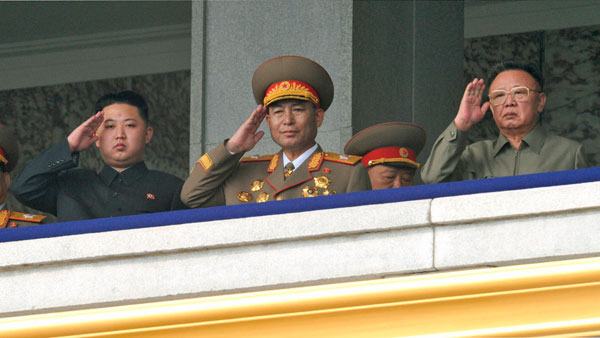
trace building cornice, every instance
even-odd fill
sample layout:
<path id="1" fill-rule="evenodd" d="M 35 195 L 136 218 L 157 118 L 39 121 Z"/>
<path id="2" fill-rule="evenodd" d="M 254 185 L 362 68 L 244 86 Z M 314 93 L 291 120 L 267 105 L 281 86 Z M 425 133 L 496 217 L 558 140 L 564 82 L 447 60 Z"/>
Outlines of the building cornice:
<path id="1" fill-rule="evenodd" d="M 587 336 L 600 334 L 600 310 L 596 304 L 600 293 L 600 257 L 554 262 L 429 274 L 356 282 L 248 293 L 46 314 L 0 319 L 0 336 L 19 337 L 50 337 L 58 336 L 81 337 L 101 336 L 137 337 L 146 336 L 199 337 L 248 337 L 282 336 L 291 337 L 321 336 L 334 337 L 394 337 L 417 336 L 454 337 L 519 336 Z"/>
<path id="2" fill-rule="evenodd" d="M 104 79 L 185 70 L 190 70 L 191 48 L 191 24 L 182 24 L 111 32 L 23 42 L 0 44 L 0 76 L 3 80 L 0 84 L 0 90 L 16 89 Z"/>

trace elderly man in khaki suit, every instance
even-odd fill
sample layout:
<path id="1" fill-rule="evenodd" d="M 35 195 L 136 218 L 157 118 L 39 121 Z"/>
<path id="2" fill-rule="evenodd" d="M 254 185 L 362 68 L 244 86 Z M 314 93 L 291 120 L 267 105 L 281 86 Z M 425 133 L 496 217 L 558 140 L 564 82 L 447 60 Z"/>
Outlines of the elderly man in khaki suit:
<path id="1" fill-rule="evenodd" d="M 489 78 L 489 102 L 481 103 L 485 87 L 483 79 L 475 79 L 467 85 L 457 114 L 454 120 L 436 141 L 430 155 L 421 172 L 422 182 L 429 183 L 486 178 L 585 168 L 588 164 L 580 143 L 548 132 L 539 123 L 540 115 L 543 111 L 546 100 L 543 78 L 534 65 L 510 61 L 505 61 L 494 67 Z M 467 144 L 466 134 L 471 127 L 482 120 L 488 108 L 490 108 L 495 122 L 499 130 L 499 137 L 494 140 L 484 140 L 471 144 Z"/>
<path id="2" fill-rule="evenodd" d="M 199 159 L 182 189 L 181 200 L 190 207 L 201 207 L 219 205 L 228 205 L 328 195 L 371 189 L 366 169 L 361 163 L 359 156 L 346 156 L 324 151 L 316 142 L 317 130 L 324 120 L 325 112 L 333 100 L 333 83 L 328 73 L 317 63 L 309 59 L 297 56 L 284 56 L 269 60 L 257 68 L 252 79 L 253 92 L 258 106 L 232 137 Z M 252 149 L 265 133 L 257 130 L 264 118 L 267 122 L 272 138 L 282 149 L 276 155 L 241 157 Z"/>

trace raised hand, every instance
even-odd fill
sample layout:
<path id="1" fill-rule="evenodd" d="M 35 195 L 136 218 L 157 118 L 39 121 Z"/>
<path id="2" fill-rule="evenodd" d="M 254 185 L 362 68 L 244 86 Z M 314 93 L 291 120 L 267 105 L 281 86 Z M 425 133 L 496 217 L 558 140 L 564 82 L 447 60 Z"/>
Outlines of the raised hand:
<path id="1" fill-rule="evenodd" d="M 103 115 L 103 111 L 99 111 L 94 115 L 75 129 L 71 133 L 68 137 L 68 141 L 71 152 L 80 152 L 87 149 L 96 142 L 98 138 L 96 134 L 97 129 L 101 126 L 104 118 Z"/>
<path id="2" fill-rule="evenodd" d="M 484 80 L 475 78 L 472 82 L 467 85 L 457 114 L 454 120 L 455 125 L 459 130 L 466 131 L 470 129 L 475 124 L 482 120 L 491 103 L 486 102 L 481 106 L 482 97 L 485 87 Z"/>
<path id="3" fill-rule="evenodd" d="M 257 131 L 260 125 L 267 114 L 267 108 L 260 104 L 259 104 L 256 109 L 252 112 L 250 116 L 240 127 L 227 142 L 226 145 L 227 150 L 234 153 L 246 152 L 252 149 L 264 135 L 264 131 Z"/>

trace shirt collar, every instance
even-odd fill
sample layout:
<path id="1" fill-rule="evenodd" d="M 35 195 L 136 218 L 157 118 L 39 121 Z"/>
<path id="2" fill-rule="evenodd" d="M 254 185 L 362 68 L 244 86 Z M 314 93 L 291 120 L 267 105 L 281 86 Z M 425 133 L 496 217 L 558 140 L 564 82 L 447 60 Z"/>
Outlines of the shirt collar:
<path id="1" fill-rule="evenodd" d="M 105 164 L 99 175 L 104 184 L 109 185 L 113 182 L 116 177 L 120 176 L 123 180 L 125 184 L 130 185 L 134 183 L 137 179 L 145 175 L 148 171 L 148 170 L 143 161 L 142 161 L 124 170 L 120 173 L 110 166 Z"/>
<path id="2" fill-rule="evenodd" d="M 546 131 L 538 124 L 535 128 L 528 133 L 523 139 L 528 145 L 535 153 L 540 154 L 543 145 L 546 137 Z"/>
<path id="3" fill-rule="evenodd" d="M 3 210 L 5 208 L 6 202 L 4 204 L 3 202 L 0 206 L 0 210 Z"/>
<path id="4" fill-rule="evenodd" d="M 543 145 L 546 137 L 546 132 L 538 123 L 521 141 L 526 143 L 535 153 L 540 154 Z M 494 156 L 496 156 L 504 147 L 508 142 L 507 138 L 501 133 L 500 133 L 494 147 Z"/>
<path id="5" fill-rule="evenodd" d="M 318 144 L 315 144 L 314 146 L 307 150 L 297 158 L 293 161 L 291 161 L 294 165 L 294 170 L 300 167 L 305 160 L 313 153 L 314 153 L 317 148 L 318 148 Z M 283 166 L 287 165 L 290 161 L 288 157 L 285 154 L 285 152 L 283 152 Z"/>
<path id="6" fill-rule="evenodd" d="M 501 133 L 499 133 L 499 135 L 496 141 L 493 150 L 493 152 L 494 158 L 509 142 L 505 136 Z"/>

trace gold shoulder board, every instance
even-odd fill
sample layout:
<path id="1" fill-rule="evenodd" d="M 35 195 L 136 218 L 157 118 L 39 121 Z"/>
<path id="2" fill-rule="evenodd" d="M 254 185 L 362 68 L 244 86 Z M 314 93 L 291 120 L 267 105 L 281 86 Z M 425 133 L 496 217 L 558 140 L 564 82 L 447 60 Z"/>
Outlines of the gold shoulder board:
<path id="1" fill-rule="evenodd" d="M 344 155 L 330 152 L 326 152 L 328 153 L 325 153 L 325 160 L 330 161 L 347 164 L 352 165 L 354 165 L 359 162 L 362 158 L 361 156 L 348 155 Z"/>
<path id="2" fill-rule="evenodd" d="M 13 211 L 10 215 L 10 219 L 13 220 L 30 222 L 35 223 L 39 223 L 43 221 L 46 217 L 47 216 L 17 212 Z"/>
<path id="3" fill-rule="evenodd" d="M 252 162 L 267 161 L 271 161 L 271 159 L 275 156 L 273 155 L 261 155 L 263 156 L 258 155 L 254 155 L 249 157 L 244 157 L 239 161 L 244 162 Z"/>

